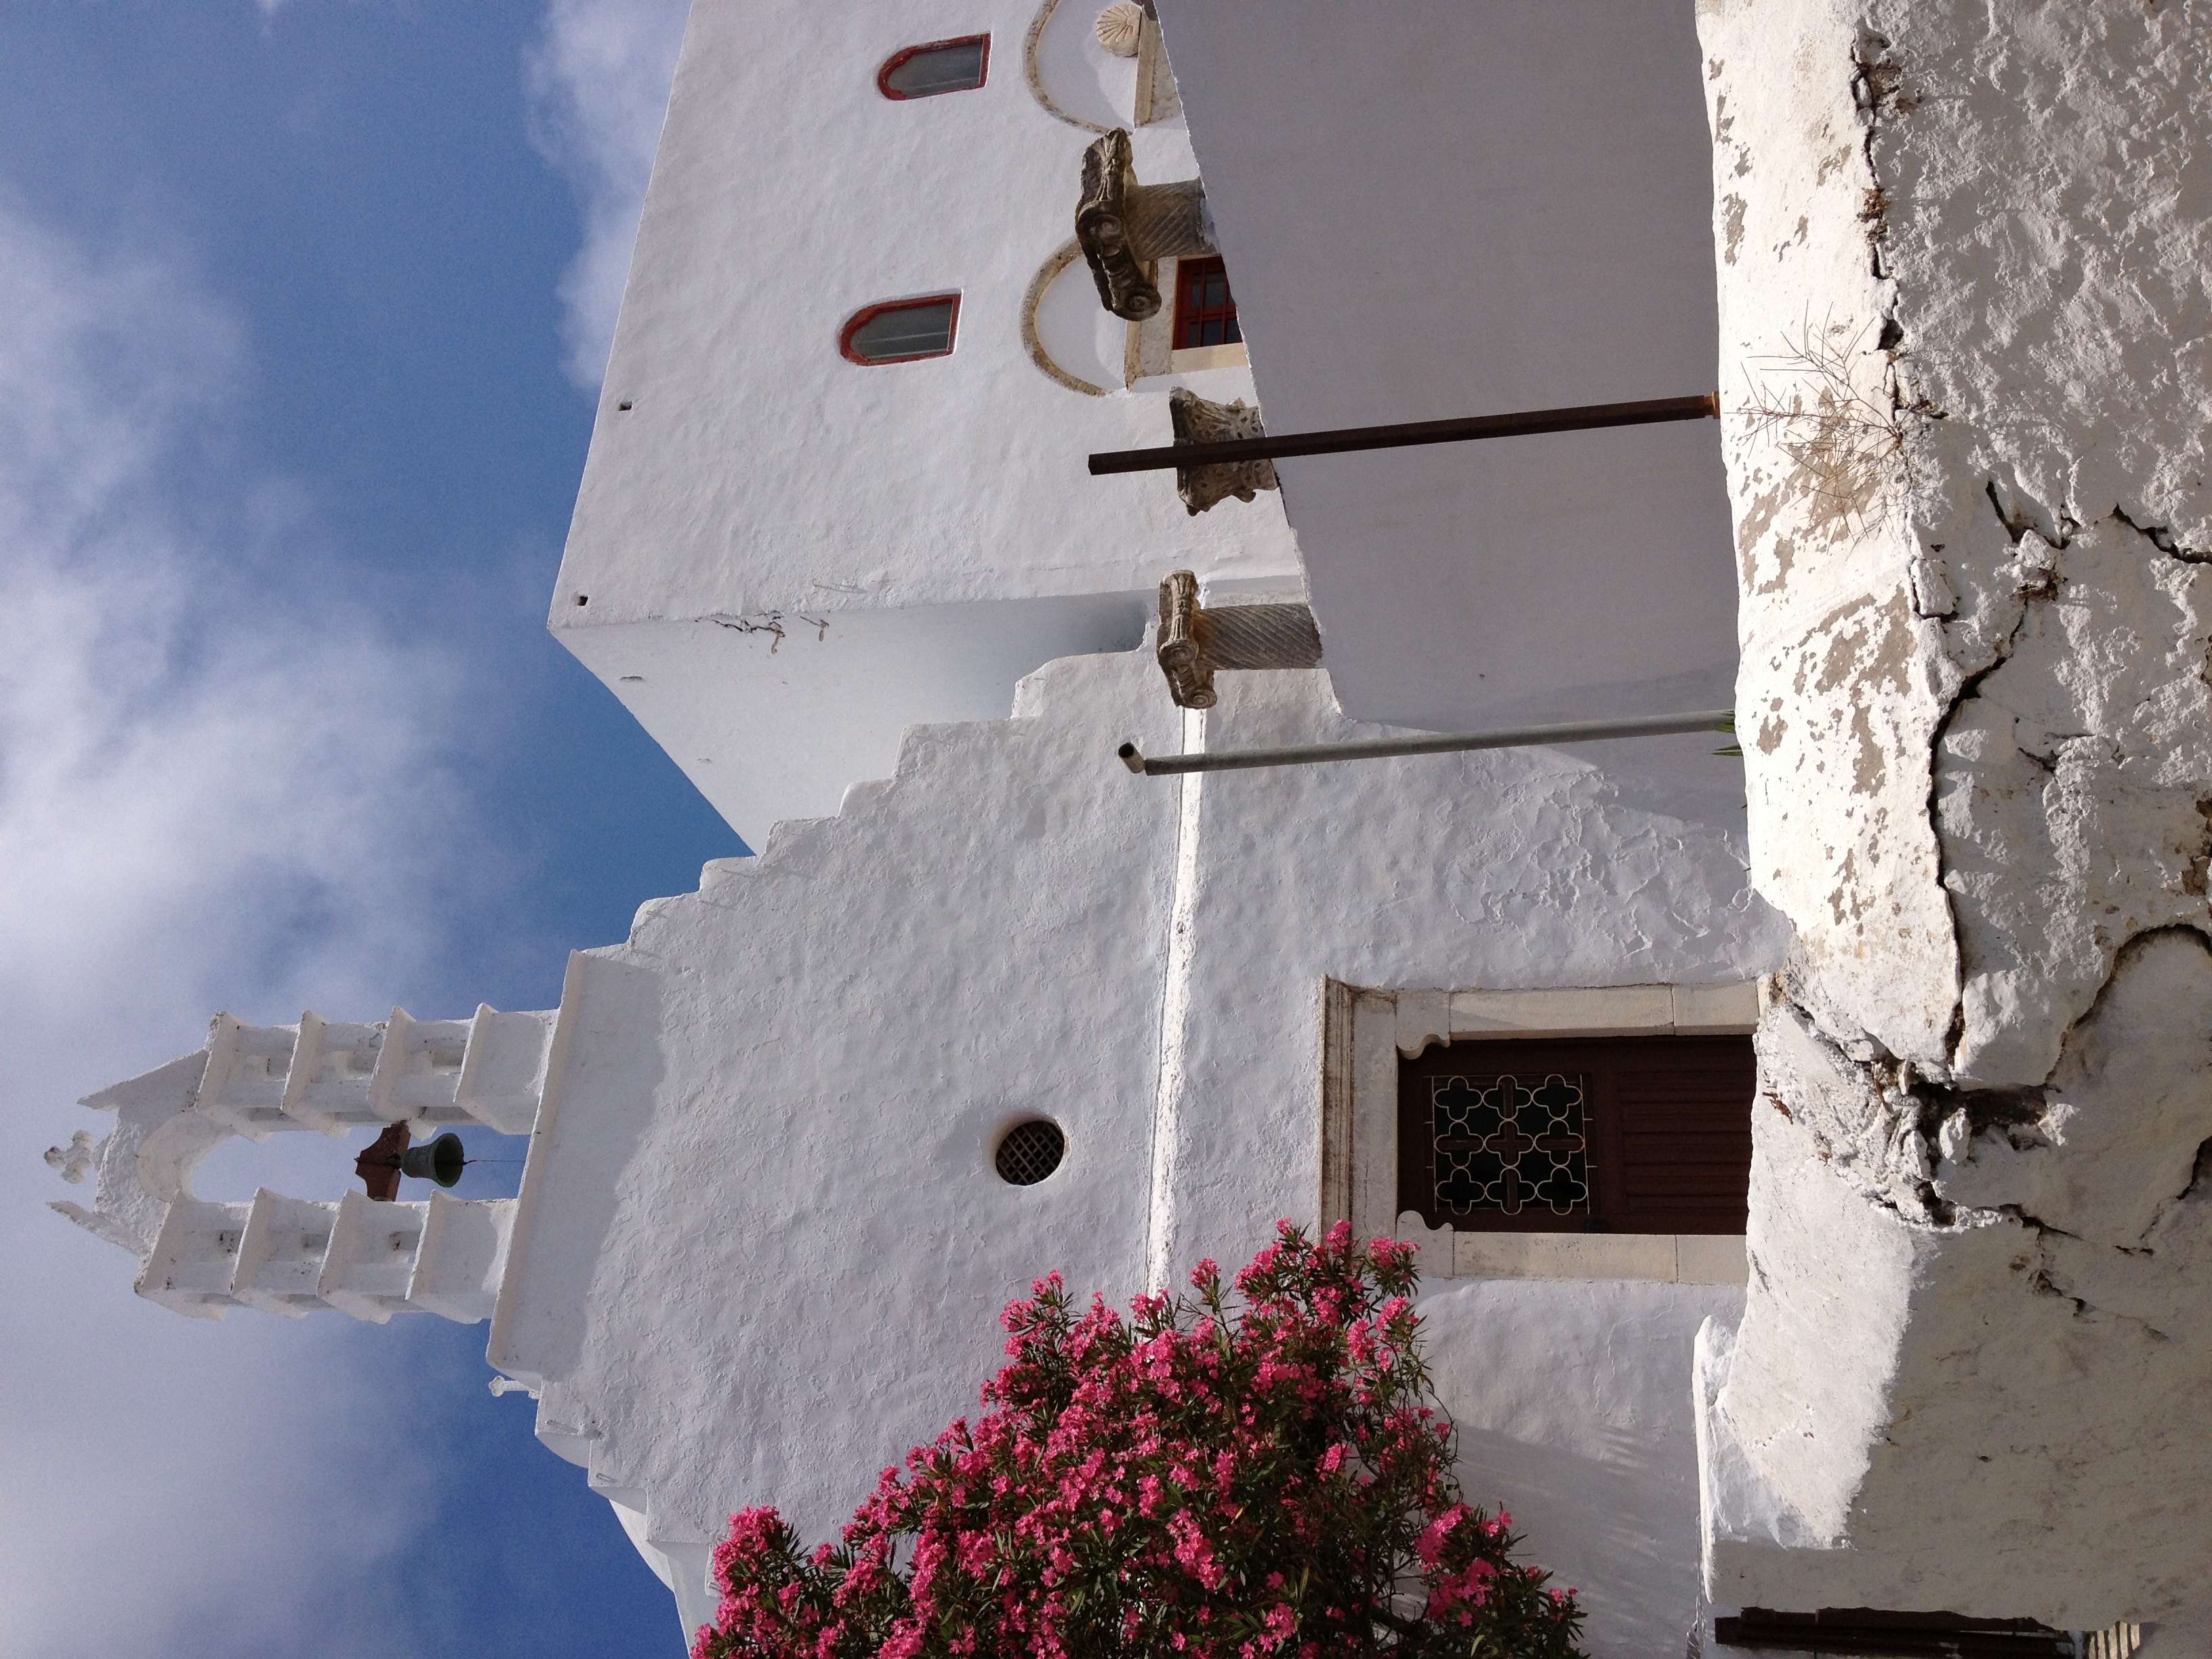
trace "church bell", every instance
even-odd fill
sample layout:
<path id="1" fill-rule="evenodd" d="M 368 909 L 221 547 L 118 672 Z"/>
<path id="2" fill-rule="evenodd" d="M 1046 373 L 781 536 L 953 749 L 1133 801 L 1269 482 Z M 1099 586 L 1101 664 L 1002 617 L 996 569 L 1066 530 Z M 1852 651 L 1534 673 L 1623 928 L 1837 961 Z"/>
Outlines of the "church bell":
<path id="1" fill-rule="evenodd" d="M 441 1133 L 425 1146 L 407 1150 L 399 1157 L 399 1172 L 407 1176 L 430 1180 L 441 1188 L 450 1188 L 459 1182 L 465 1163 L 464 1143 L 458 1135 L 449 1132 Z"/>

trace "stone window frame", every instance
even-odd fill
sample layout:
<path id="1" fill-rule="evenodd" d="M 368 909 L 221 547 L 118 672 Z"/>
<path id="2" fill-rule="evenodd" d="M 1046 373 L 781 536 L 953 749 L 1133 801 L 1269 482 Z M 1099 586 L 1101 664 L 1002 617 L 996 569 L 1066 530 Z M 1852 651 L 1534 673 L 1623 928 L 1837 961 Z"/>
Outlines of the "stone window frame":
<path id="1" fill-rule="evenodd" d="M 1165 51 L 1160 27 L 1149 5 L 1141 27 L 1137 54 L 1138 78 L 1130 125 L 1141 126 L 1177 119 L 1182 115 L 1182 101 Z M 1024 80 L 1039 106 L 1054 118 L 1083 131 L 1101 135 L 1111 129 L 1072 113 L 1057 101 L 1045 82 L 1040 55 L 1042 38 L 1062 4 L 1062 0 L 1042 0 L 1025 33 L 1023 50 Z"/>
<path id="2" fill-rule="evenodd" d="M 1124 387 L 1133 387 L 1140 380 L 1226 368 L 1249 368 L 1249 358 L 1247 343 L 1176 349 L 1174 344 L 1175 306 L 1166 304 L 1152 319 L 1128 324 L 1124 362 Z M 1174 292 L 1178 283 L 1178 258 L 1166 257 L 1155 262 L 1149 273 L 1164 295 Z"/>
<path id="3" fill-rule="evenodd" d="M 1508 990 L 1363 988 L 1330 979 L 1323 986 L 1319 1217 L 1323 1228 L 1348 1218 L 1358 1237 L 1401 1237 L 1417 1243 L 1425 1282 L 1478 1278 L 1637 1280 L 1692 1284 L 1743 1284 L 1748 1264 L 1741 1237 L 1649 1234 L 1476 1233 L 1428 1229 L 1418 1216 L 1396 1212 L 1400 1057 L 1416 1057 L 1434 1042 L 1629 1036 L 1748 1035 L 1758 1027 L 1758 981 Z"/>

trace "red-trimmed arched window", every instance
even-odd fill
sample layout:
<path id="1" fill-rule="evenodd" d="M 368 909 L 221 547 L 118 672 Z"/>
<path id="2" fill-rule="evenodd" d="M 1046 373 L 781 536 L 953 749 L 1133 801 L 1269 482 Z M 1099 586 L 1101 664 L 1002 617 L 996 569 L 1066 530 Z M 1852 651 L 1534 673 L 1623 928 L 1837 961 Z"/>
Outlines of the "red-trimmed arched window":
<path id="1" fill-rule="evenodd" d="M 878 70 L 878 85 L 884 98 L 905 100 L 981 88 L 987 82 L 990 36 L 987 33 L 909 46 L 890 57 Z"/>
<path id="2" fill-rule="evenodd" d="M 950 355 L 953 349 L 960 302 L 957 292 L 877 303 L 855 313 L 844 325 L 838 341 L 841 352 L 848 361 L 865 365 L 896 363 Z"/>

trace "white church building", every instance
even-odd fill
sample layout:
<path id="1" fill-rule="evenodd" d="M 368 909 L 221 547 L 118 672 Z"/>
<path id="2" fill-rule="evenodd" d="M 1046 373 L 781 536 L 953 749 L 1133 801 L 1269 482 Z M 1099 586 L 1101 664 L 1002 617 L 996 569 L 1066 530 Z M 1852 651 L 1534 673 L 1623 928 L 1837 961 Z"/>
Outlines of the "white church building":
<path id="1" fill-rule="evenodd" d="M 1117 1300 L 1263 1243 L 1279 1216 L 1419 1242 L 1429 1352 L 1473 1499 L 1510 1506 L 1531 1556 L 1581 1589 L 1590 1653 L 2212 1654 L 2212 1198 L 2198 1178 L 2212 1138 L 2212 599 L 2203 411 L 2212 396 L 2212 121 L 2199 94 L 2212 21 L 2201 7 L 1886 0 L 695 0 L 550 622 L 752 848 L 570 963 L 557 1010 L 255 1028 L 218 1015 L 204 1049 L 88 1099 L 114 1127 L 49 1158 L 97 1198 L 55 1206 L 138 1258 L 138 1291 L 181 1312 L 489 1319 L 490 1364 L 538 1399 L 538 1435 L 611 1501 L 691 1631 L 712 1613 L 707 1559 L 733 1509 L 766 1502 L 825 1537 L 902 1452 L 968 1409 L 998 1358 L 996 1310 L 1048 1268 Z M 459 1124 L 529 1137 L 518 1198 L 463 1203 L 363 1157 L 367 1192 L 196 1199 L 193 1168 L 224 1139 L 308 1129 L 397 1146 Z M 1723 417 L 1093 477 L 1093 453 L 1715 393 Z M 1167 757 L 1734 708 L 1742 753 L 1711 732 L 1152 775 L 1116 756 Z"/>

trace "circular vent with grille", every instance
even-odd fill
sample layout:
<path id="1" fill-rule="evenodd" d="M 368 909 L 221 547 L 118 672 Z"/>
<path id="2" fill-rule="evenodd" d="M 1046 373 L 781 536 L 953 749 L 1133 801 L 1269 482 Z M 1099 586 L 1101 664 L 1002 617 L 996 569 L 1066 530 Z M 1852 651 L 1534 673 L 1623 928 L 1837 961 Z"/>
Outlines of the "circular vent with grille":
<path id="1" fill-rule="evenodd" d="M 995 1155 L 995 1170 L 1010 1184 L 1026 1186 L 1043 1181 L 1055 1170 L 1064 1157 L 1065 1139 L 1060 1127 L 1047 1120 L 1035 1120 L 1015 1126 L 1000 1140 Z"/>

